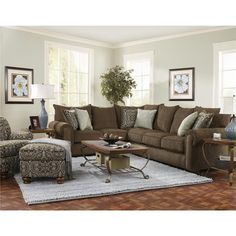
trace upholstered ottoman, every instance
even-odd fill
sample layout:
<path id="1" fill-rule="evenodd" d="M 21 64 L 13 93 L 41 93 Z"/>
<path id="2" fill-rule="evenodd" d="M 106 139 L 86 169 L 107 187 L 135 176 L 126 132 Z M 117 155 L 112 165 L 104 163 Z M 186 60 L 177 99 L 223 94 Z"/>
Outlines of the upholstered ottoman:
<path id="1" fill-rule="evenodd" d="M 22 178 L 25 184 L 31 182 L 32 178 L 41 177 L 51 177 L 56 178 L 58 184 L 64 183 L 66 163 L 66 153 L 64 148 L 58 145 L 53 144 L 49 143 L 30 143 L 20 149 L 19 155 L 20 161 L 20 170 Z"/>

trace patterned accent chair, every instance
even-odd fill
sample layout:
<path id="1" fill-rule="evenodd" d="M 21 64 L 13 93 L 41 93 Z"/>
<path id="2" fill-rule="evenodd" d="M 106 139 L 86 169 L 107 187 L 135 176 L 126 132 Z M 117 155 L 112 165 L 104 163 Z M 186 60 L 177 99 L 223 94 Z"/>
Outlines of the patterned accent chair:
<path id="1" fill-rule="evenodd" d="M 14 175 L 15 172 L 19 171 L 19 152 L 20 148 L 27 144 L 33 137 L 32 133 L 28 132 L 11 132 L 11 129 L 8 122 L 4 117 L 0 117 L 0 171 L 1 177 L 7 177 L 10 175 Z"/>

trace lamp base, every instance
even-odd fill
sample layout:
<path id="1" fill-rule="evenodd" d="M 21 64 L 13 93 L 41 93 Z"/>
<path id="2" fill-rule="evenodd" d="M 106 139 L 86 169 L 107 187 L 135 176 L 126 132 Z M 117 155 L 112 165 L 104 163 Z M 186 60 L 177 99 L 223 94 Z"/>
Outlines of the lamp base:
<path id="1" fill-rule="evenodd" d="M 236 117 L 233 115 L 229 124 L 226 126 L 225 131 L 226 138 L 233 140 L 236 140 Z"/>
<path id="2" fill-rule="evenodd" d="M 41 129 L 45 129 L 47 128 L 48 120 L 48 116 L 47 112 L 45 108 L 45 101 L 43 98 L 41 101 L 41 111 L 39 116 L 40 126 Z"/>

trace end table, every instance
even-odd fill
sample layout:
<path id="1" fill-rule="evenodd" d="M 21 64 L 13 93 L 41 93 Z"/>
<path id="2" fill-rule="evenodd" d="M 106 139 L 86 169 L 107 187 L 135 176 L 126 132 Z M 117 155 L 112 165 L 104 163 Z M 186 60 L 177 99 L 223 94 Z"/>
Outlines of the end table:
<path id="1" fill-rule="evenodd" d="M 203 142 L 202 148 L 203 156 L 205 161 L 208 166 L 208 170 L 211 169 L 213 169 L 228 172 L 229 180 L 229 185 L 231 186 L 233 183 L 234 161 L 234 149 L 236 145 L 236 140 L 224 139 L 219 139 L 207 138 L 209 139 L 204 139 L 204 144 Z M 205 149 L 206 145 L 210 145 L 208 144 L 219 145 L 223 145 L 228 146 L 228 154 L 230 157 L 228 168 L 228 170 L 218 168 L 211 165 L 206 155 Z"/>
<path id="2" fill-rule="evenodd" d="M 36 130 L 31 129 L 30 132 L 35 133 L 43 133 L 47 134 L 49 138 L 51 137 L 55 137 L 55 130 L 50 128 L 45 128 L 47 129 L 34 129 Z"/>

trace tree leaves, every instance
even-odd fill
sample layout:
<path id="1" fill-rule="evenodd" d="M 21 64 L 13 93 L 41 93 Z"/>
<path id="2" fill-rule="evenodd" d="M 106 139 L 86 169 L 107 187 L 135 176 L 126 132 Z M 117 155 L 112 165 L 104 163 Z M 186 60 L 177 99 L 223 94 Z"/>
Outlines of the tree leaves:
<path id="1" fill-rule="evenodd" d="M 112 104 L 116 104 L 119 102 L 125 104 L 124 99 L 126 97 L 132 96 L 131 92 L 134 87 L 135 89 L 137 85 L 135 81 L 130 74 L 134 71 L 132 70 L 124 70 L 124 67 L 118 65 L 114 67 L 109 69 L 108 68 L 108 72 L 101 75 L 101 91 L 103 96 L 105 96 L 108 101 Z"/>

